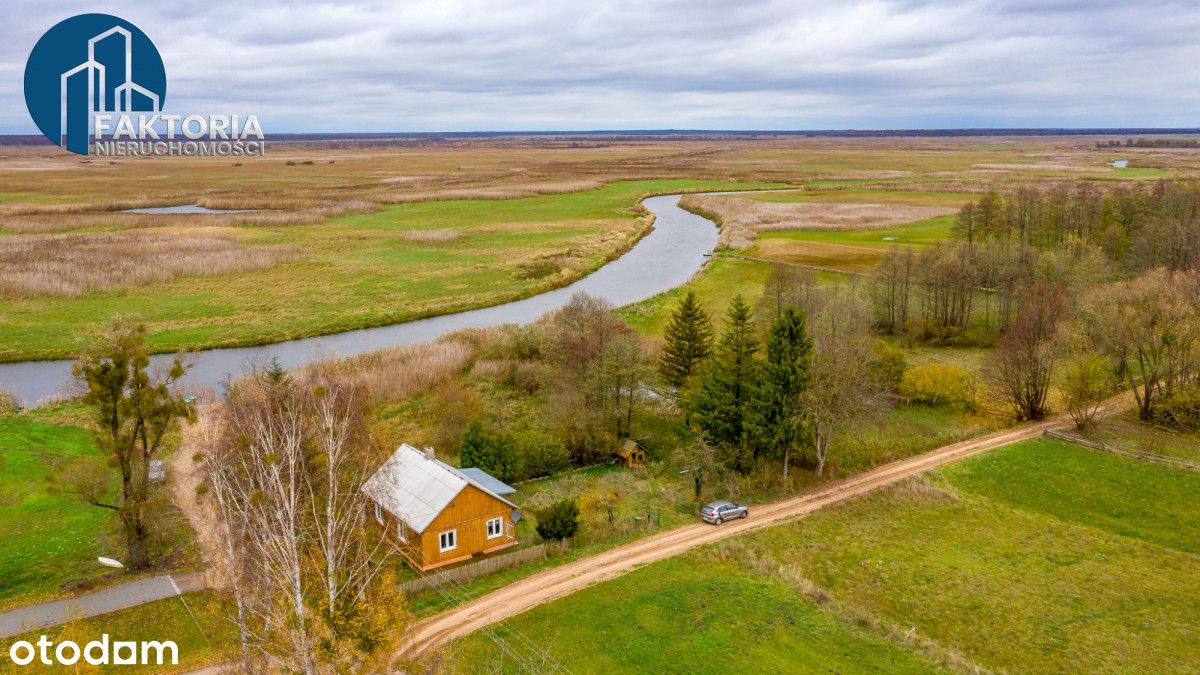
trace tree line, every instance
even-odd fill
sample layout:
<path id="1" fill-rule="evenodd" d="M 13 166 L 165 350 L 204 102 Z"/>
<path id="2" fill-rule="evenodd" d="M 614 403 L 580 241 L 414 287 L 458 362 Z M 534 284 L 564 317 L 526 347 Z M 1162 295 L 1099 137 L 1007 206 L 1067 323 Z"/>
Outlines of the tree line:
<path id="1" fill-rule="evenodd" d="M 797 460 L 821 476 L 828 466 L 831 442 L 849 420 L 876 409 L 885 387 L 870 331 L 869 310 L 856 284 L 850 283 L 820 289 L 802 269 L 779 266 L 772 275 L 757 314 L 742 296 L 735 297 L 727 308 L 719 336 L 693 293 L 687 293 L 677 306 L 665 330 L 659 369 L 664 381 L 671 387 L 689 425 L 699 434 L 698 447 L 691 452 L 695 472 L 702 472 L 714 465 L 746 474 L 759 459 L 779 461 L 785 487 L 790 465 Z M 696 493 L 700 492 L 702 474 L 696 474 Z"/>

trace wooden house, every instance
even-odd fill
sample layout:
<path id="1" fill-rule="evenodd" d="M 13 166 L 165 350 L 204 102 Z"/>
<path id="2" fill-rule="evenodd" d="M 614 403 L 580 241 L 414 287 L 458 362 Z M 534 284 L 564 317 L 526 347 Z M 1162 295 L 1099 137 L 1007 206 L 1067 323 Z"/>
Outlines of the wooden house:
<path id="1" fill-rule="evenodd" d="M 502 496 L 516 491 L 479 469 L 456 469 L 436 459 L 432 449 L 422 451 L 404 443 L 364 484 L 362 490 L 371 502 L 371 516 L 384 530 L 389 543 L 418 570 L 425 571 L 466 560 L 474 556 L 496 552 L 516 545 L 515 523 L 520 517 L 519 507 Z"/>
<path id="2" fill-rule="evenodd" d="M 634 439 L 627 439 L 621 447 L 616 452 L 617 457 L 621 459 L 626 466 L 630 468 L 643 465 L 646 460 L 646 451 Z"/>

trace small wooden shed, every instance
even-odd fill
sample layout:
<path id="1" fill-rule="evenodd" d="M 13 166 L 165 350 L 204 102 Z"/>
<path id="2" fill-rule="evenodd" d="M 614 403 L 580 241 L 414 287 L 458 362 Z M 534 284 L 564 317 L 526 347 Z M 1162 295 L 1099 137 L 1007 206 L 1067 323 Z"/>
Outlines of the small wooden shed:
<path id="1" fill-rule="evenodd" d="M 404 443 L 363 485 L 362 491 L 372 502 L 372 517 L 384 530 L 388 541 L 415 569 L 425 571 L 466 560 L 476 555 L 493 553 L 516 545 L 515 524 L 520 518 L 518 506 L 496 493 L 512 493 L 513 489 L 479 469 L 460 470 L 435 459 L 432 449 L 422 451 Z"/>
<path id="2" fill-rule="evenodd" d="M 632 439 L 627 439 L 615 453 L 623 462 L 627 467 L 631 468 L 643 465 L 647 457 L 645 449 L 636 441 Z"/>

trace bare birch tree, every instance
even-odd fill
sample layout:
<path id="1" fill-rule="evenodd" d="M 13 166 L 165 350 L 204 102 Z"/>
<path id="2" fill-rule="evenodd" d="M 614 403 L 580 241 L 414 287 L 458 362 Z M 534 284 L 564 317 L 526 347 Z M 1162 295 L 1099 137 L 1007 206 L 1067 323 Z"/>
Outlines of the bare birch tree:
<path id="1" fill-rule="evenodd" d="M 221 519 L 232 588 L 236 597 L 246 668 L 286 669 L 308 673 L 359 668 L 391 637 L 403 605 L 386 575 L 380 575 L 386 555 L 381 538 L 366 522 L 367 505 L 359 490 L 370 466 L 369 441 L 365 421 L 368 397 L 364 388 L 340 375 L 331 364 L 319 364 L 303 372 L 285 375 L 258 372 L 232 385 L 224 413 L 224 432 L 203 460 L 208 484 Z"/>

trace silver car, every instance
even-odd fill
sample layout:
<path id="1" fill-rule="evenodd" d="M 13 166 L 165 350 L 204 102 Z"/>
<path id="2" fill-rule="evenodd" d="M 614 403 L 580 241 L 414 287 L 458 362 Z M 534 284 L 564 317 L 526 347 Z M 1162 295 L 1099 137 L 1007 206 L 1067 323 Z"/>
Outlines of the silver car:
<path id="1" fill-rule="evenodd" d="M 700 509 L 700 516 L 703 521 L 716 525 L 720 525 L 725 521 L 737 518 L 746 518 L 750 514 L 747 506 L 730 502 L 726 500 L 719 500 L 708 504 Z"/>

